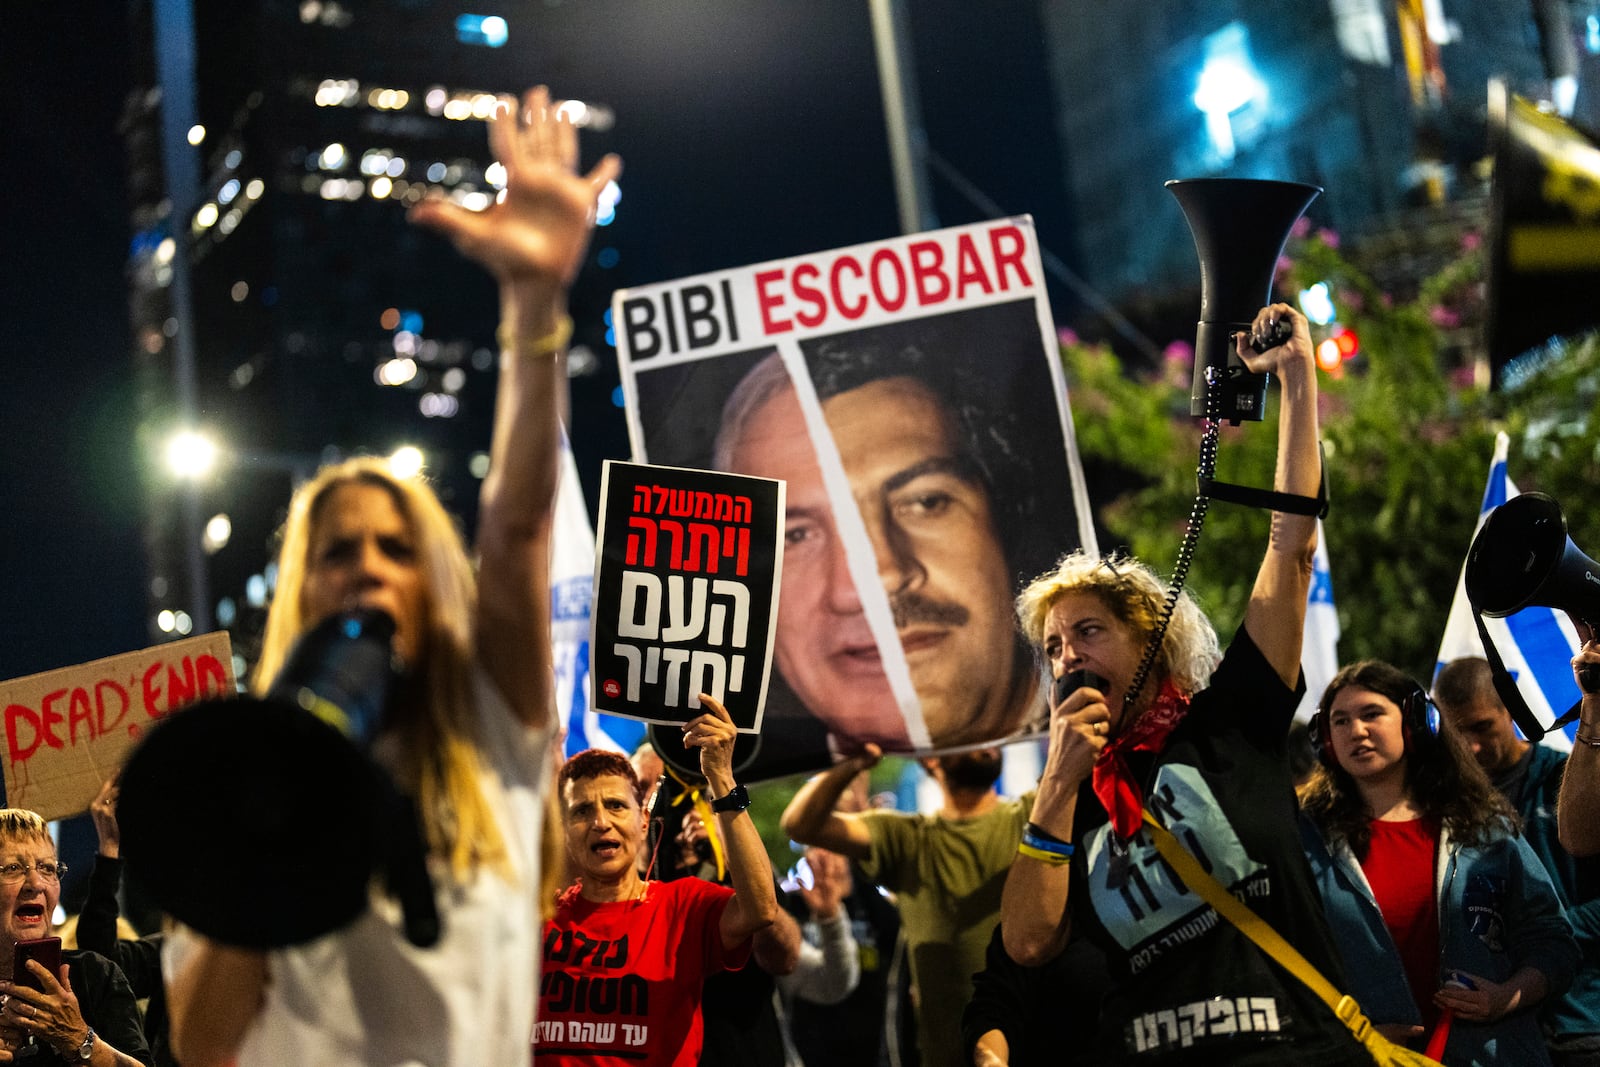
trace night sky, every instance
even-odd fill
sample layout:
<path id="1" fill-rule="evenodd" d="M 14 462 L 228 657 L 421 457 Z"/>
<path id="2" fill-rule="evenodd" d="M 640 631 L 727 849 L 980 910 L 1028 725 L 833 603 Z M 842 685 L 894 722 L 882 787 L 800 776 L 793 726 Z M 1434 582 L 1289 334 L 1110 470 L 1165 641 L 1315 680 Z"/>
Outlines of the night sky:
<path id="1" fill-rule="evenodd" d="M 0 632 L 0 680 L 148 645 L 141 512 L 145 459 L 139 455 L 124 271 L 129 235 L 118 119 L 131 78 L 126 11 L 119 0 L 76 5 L 26 5 L 8 13 L 4 171 L 10 182 L 3 305 L 9 344 L 4 375 L 4 451 L 0 455 L 0 579 L 6 616 Z M 668 19 L 661 5 L 572 0 L 560 35 L 553 23 L 541 44 L 556 55 L 551 83 L 598 92 L 618 110 L 612 144 L 628 162 L 618 226 L 604 236 L 623 252 L 612 285 L 635 285 L 891 236 L 898 231 L 867 13 L 860 0 L 810 0 L 802 5 L 764 0 L 685 0 Z M 928 142 L 1007 212 L 1034 212 L 1045 245 L 1070 257 L 1058 151 L 1053 143 L 1043 47 L 1031 4 L 971 5 L 960 0 L 926 0 L 916 5 L 913 29 Z M 575 449 L 586 484 L 597 484 L 600 460 L 627 450 L 622 415 L 607 402 L 615 361 L 601 378 L 575 387 Z M 947 185 L 932 183 L 940 224 L 955 225 L 989 217 Z"/>
<path id="2" fill-rule="evenodd" d="M 122 5 L 100 0 L 84 5 L 26 5 L 7 12 L 3 169 L 9 186 L 1 299 L 7 339 L 4 361 L 0 469 L 0 606 L 0 680 L 143 647 L 143 563 L 127 304 L 122 274 L 128 244 L 121 142 L 115 128 L 129 79 Z"/>

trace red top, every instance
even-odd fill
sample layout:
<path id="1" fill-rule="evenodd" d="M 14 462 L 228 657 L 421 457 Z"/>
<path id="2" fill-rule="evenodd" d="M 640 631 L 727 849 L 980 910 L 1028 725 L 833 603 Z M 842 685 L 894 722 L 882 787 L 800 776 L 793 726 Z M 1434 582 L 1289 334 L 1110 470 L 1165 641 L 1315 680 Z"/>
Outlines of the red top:
<path id="1" fill-rule="evenodd" d="M 1371 842 L 1362 866 L 1387 927 L 1395 943 L 1424 1026 L 1433 1028 L 1439 1012 L 1432 999 L 1440 984 L 1440 951 L 1438 919 L 1435 898 L 1435 866 L 1440 826 L 1433 820 L 1420 818 L 1406 821 L 1371 821 Z"/>
<path id="2" fill-rule="evenodd" d="M 723 949 L 719 923 L 733 890 L 687 876 L 668 883 L 649 881 L 642 900 L 598 904 L 584 900 L 574 886 L 560 897 L 555 918 L 546 924 L 539 1005 L 533 1047 L 537 1067 L 583 1064 L 587 1067 L 689 1067 L 698 1063 L 702 1044 L 701 989 L 705 977 L 724 969 L 739 969 L 748 957 L 749 941 L 729 952 Z"/>

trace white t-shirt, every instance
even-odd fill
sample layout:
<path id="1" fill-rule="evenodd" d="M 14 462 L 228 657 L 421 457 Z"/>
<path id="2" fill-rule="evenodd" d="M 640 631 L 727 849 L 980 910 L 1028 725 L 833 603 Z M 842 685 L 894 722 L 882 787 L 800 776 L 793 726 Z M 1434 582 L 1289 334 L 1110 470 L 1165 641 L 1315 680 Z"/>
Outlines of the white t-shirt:
<path id="1" fill-rule="evenodd" d="M 247 1032 L 237 1058 L 238 1067 L 348 1067 L 527 1067 L 537 993 L 541 920 L 538 897 L 542 802 L 552 730 L 522 727 L 486 674 L 478 669 L 473 677 L 481 750 L 480 787 L 504 837 L 515 878 L 509 882 L 492 870 L 481 870 L 469 886 L 453 887 L 441 859 L 429 857 L 443 929 L 439 943 L 428 949 L 415 948 L 404 936 L 399 905 L 375 889 L 369 910 L 348 927 L 304 945 L 270 952 L 265 1004 Z M 193 933 L 179 929 L 166 939 L 164 966 L 169 982 L 195 945 Z M 306 884 L 307 894 L 317 893 L 314 875 Z"/>

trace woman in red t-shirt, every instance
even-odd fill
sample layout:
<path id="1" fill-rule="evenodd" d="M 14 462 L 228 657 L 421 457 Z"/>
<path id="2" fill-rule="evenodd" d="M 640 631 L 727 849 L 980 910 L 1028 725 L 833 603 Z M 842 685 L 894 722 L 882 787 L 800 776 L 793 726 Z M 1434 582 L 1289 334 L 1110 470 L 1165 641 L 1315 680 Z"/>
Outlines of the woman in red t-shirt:
<path id="1" fill-rule="evenodd" d="M 1570 930 L 1541 865 L 1516 834 L 1516 817 L 1456 735 L 1440 728 L 1438 712 L 1421 686 L 1388 663 L 1365 661 L 1341 669 L 1324 693 L 1312 728 L 1321 762 L 1300 792 L 1303 811 L 1318 834 L 1306 846 L 1356 998 L 1370 1018 L 1393 1039 L 1416 1042 L 1448 1018 L 1454 1030 L 1445 1063 L 1546 1063 L 1530 1008 L 1570 981 Z M 1506 1058 L 1507 1028 L 1530 1029 L 1538 1058 Z"/>

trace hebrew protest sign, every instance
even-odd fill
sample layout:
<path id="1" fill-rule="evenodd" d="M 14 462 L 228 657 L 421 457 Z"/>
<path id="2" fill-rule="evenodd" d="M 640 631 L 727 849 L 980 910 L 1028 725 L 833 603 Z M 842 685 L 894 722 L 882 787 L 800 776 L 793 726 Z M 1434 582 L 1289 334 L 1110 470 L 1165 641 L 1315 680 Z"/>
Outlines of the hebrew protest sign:
<path id="1" fill-rule="evenodd" d="M 759 733 L 771 660 L 784 507 L 783 484 L 769 480 L 704 471 L 607 461 L 603 473 L 591 660 L 597 710 L 658 723 L 684 723 L 702 713 L 698 695 L 707 692 L 724 704 L 741 733 Z"/>
<path id="2" fill-rule="evenodd" d="M 49 820 L 83 813 L 104 782 L 116 773 L 145 730 L 170 713 L 198 700 L 234 695 L 236 689 L 229 637 L 221 631 L 0 683 L 0 706 L 3 710 L 6 750 L 4 777 L 7 805 L 32 810 Z"/>
<path id="3" fill-rule="evenodd" d="M 1038 672 L 1014 622 L 1012 601 L 1020 586 L 1072 548 L 1096 546 L 1032 221 L 1022 216 L 904 237 L 618 292 L 612 308 L 634 459 L 784 480 L 784 561 L 773 647 L 777 666 L 755 766 L 740 771 L 747 780 L 813 769 L 870 741 L 891 752 L 924 753 L 995 743 L 1038 733 L 1048 716 Z"/>

